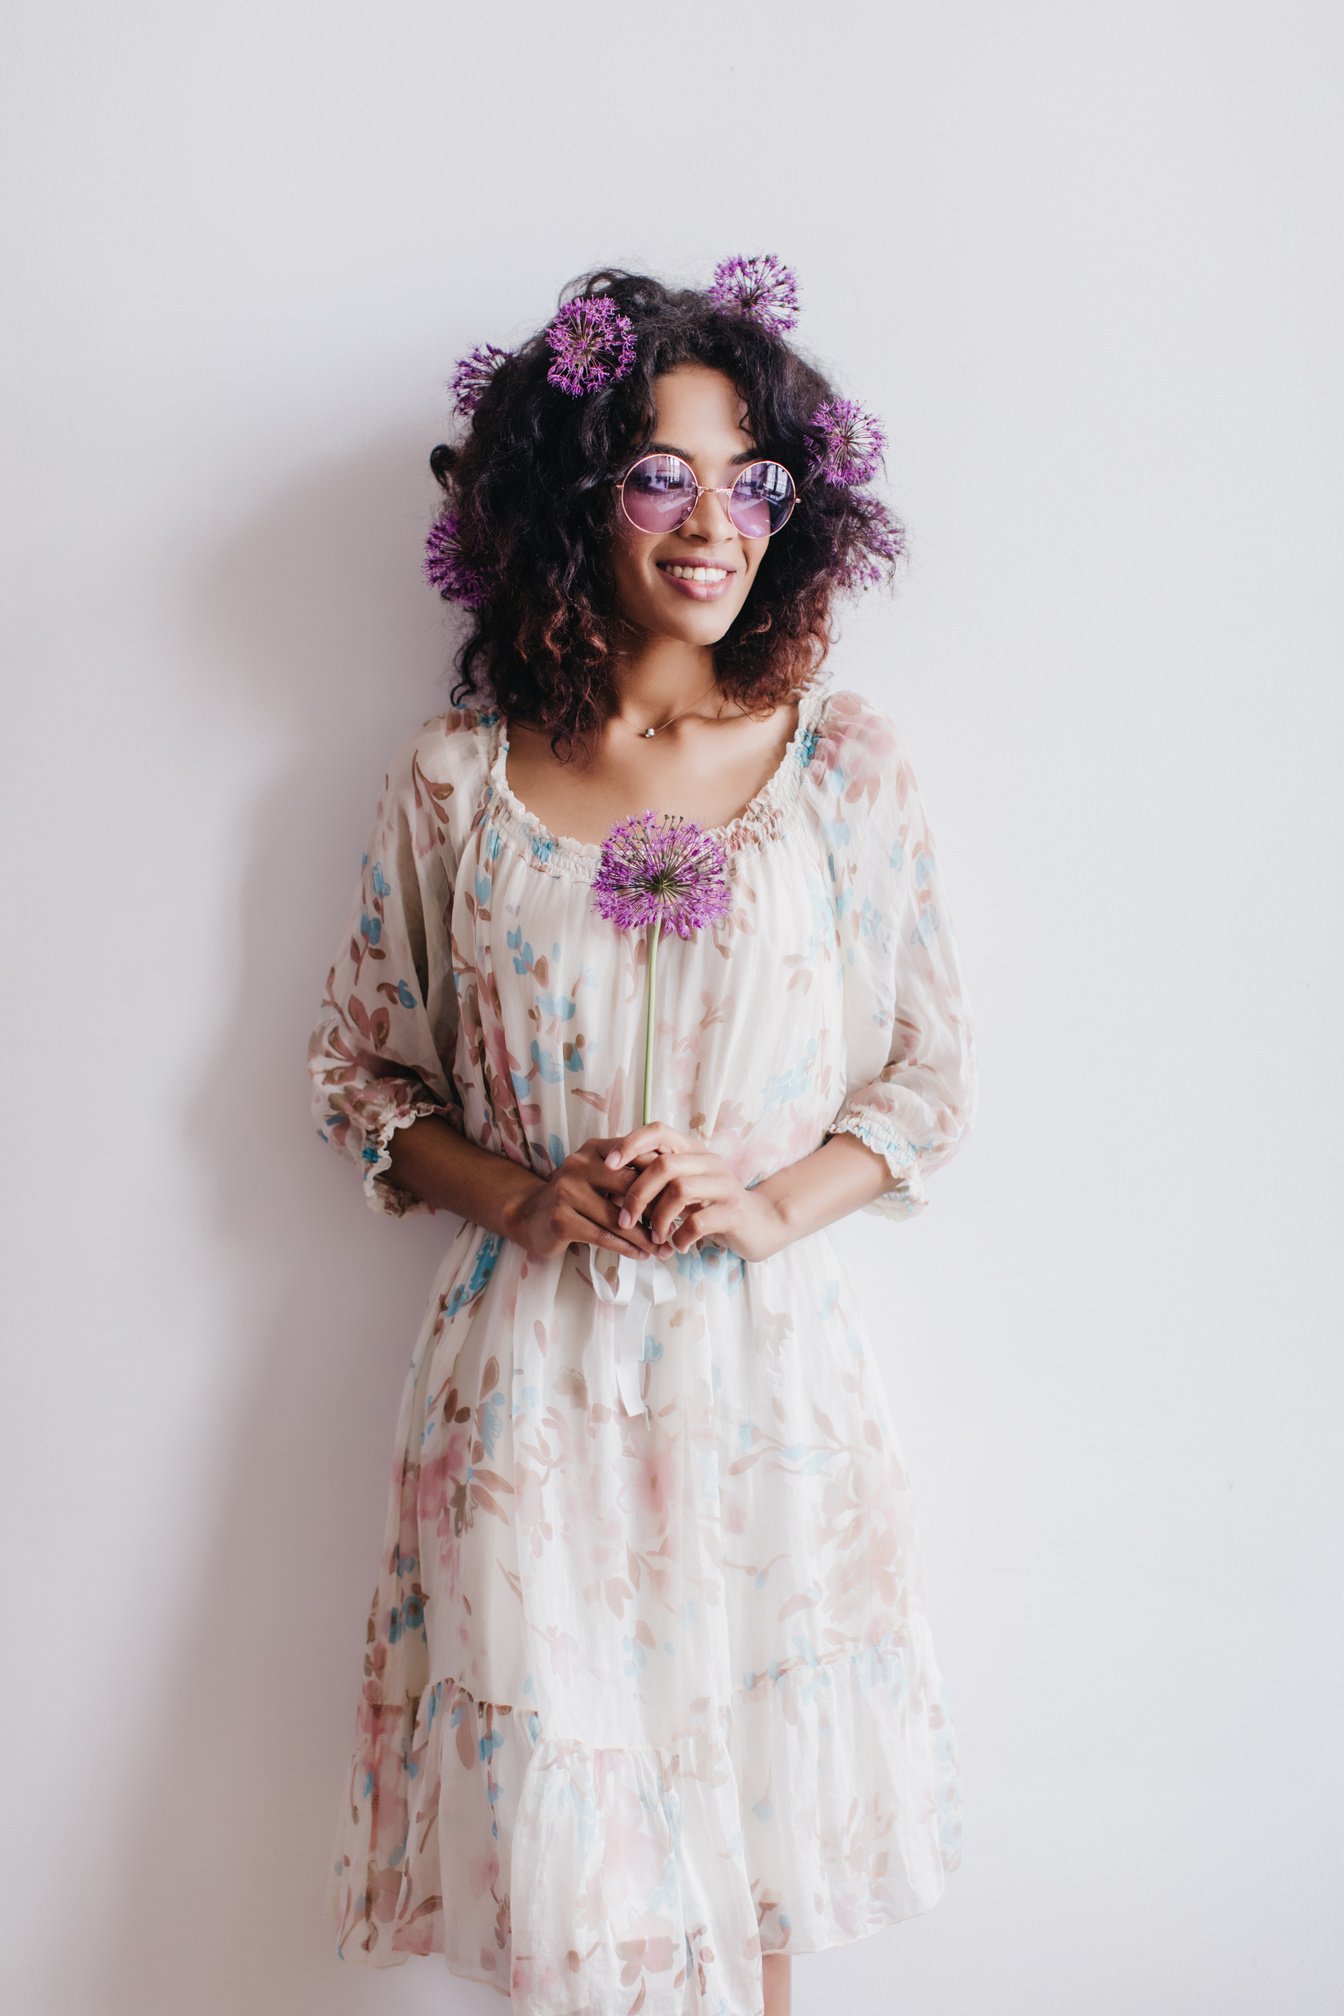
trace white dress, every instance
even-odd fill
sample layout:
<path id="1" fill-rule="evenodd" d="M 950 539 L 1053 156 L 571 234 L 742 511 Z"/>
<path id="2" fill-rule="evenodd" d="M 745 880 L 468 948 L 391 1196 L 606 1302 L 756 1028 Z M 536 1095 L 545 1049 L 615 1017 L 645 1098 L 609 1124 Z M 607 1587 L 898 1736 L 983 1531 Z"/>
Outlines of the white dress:
<path id="1" fill-rule="evenodd" d="M 551 1260 L 443 1212 L 447 1244 L 411 1357 L 397 1426 L 387 1521 L 368 1621 L 352 1761 L 343 1781 L 327 1895 L 342 1957 L 376 1966 L 438 1952 L 451 1970 L 506 1991 L 526 2016 L 759 2016 L 761 1953 L 821 1950 L 931 1907 L 961 1856 L 956 1742 L 922 1597 L 914 1505 L 884 1384 L 849 1274 L 824 1229 L 751 1263 L 720 1244 L 638 1262 L 577 1242 Z M 728 915 L 688 940 L 662 935 L 656 972 L 653 1116 L 699 1135 L 750 1186 L 846 1129 L 885 1159 L 891 1183 L 865 1211 L 878 1237 L 926 1205 L 925 1181 L 968 1133 L 978 1082 L 970 1015 L 926 814 L 904 746 L 888 716 L 856 692 L 811 688 L 782 764 L 743 814 L 722 829 L 734 897 Z M 599 847 L 548 833 L 510 790 L 503 716 L 487 707 L 449 710 L 408 734 L 390 764 L 308 1059 L 320 1136 L 360 1168 L 370 1205 L 392 1215 L 425 1207 L 389 1178 L 392 1131 L 434 1112 L 477 1143 L 545 1175 L 591 1134 L 620 1135 L 640 1123 L 645 1040 L 645 933 L 622 933 L 592 906 Z"/>

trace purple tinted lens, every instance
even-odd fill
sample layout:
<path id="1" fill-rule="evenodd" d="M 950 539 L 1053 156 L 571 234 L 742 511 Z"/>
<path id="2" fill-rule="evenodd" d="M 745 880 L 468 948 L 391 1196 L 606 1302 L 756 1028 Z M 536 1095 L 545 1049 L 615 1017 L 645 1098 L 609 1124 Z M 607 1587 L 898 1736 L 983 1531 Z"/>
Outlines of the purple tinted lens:
<path id="1" fill-rule="evenodd" d="M 641 530 L 652 533 L 662 533 L 676 528 L 694 508 L 697 492 L 693 471 L 677 457 L 665 454 L 654 454 L 641 459 L 626 475 L 622 492 L 624 508 L 631 521 Z"/>
<path id="2" fill-rule="evenodd" d="M 738 477 L 732 488 L 730 514 L 738 530 L 748 537 L 764 537 L 780 529 L 791 513 L 795 497 L 793 481 L 788 471 L 777 462 L 763 461 L 751 465 Z"/>

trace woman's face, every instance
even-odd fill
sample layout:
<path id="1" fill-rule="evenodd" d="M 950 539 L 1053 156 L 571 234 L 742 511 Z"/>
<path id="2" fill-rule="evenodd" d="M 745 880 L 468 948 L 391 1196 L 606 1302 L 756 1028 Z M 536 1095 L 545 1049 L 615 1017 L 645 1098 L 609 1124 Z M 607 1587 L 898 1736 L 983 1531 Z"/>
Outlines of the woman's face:
<path id="1" fill-rule="evenodd" d="M 630 523 L 618 503 L 612 558 L 620 614 L 644 637 L 677 638 L 702 647 L 720 641 L 744 605 L 769 539 L 741 534 L 728 515 L 726 496 L 706 492 L 683 523 L 667 533 L 644 533 Z M 691 465 L 701 485 L 730 486 L 745 465 L 758 456 L 758 445 L 744 427 L 745 403 L 728 377 L 714 368 L 686 363 L 658 376 L 652 384 L 657 413 L 656 437 L 646 452 L 675 452 Z M 710 579 L 685 578 L 691 568 L 709 570 Z"/>

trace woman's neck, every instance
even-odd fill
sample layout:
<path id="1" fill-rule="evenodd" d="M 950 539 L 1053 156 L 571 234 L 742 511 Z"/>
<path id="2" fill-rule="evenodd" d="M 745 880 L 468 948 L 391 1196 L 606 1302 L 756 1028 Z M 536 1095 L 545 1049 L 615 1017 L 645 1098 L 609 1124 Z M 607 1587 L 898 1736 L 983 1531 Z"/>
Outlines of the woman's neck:
<path id="1" fill-rule="evenodd" d="M 638 647 L 619 656 L 613 674 L 614 695 L 611 712 L 645 725 L 654 725 L 701 704 L 714 712 L 718 682 L 713 647 L 700 646 L 675 638 L 652 638 L 643 640 Z"/>

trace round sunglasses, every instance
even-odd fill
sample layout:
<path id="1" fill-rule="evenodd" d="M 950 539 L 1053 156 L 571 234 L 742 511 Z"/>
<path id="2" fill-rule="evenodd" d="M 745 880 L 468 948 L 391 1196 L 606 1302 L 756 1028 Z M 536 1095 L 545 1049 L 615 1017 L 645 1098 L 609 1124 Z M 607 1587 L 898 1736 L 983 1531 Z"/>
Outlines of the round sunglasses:
<path id="1" fill-rule="evenodd" d="M 701 485 L 690 465 L 680 455 L 655 451 L 640 458 L 620 477 L 614 479 L 625 516 L 641 533 L 662 534 L 675 530 L 693 514 L 701 495 L 711 491 L 726 498 L 729 520 L 744 537 L 764 537 L 778 532 L 790 517 L 798 498 L 792 474 L 781 463 L 763 458 L 744 467 L 731 486 Z"/>

